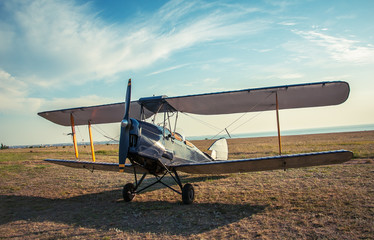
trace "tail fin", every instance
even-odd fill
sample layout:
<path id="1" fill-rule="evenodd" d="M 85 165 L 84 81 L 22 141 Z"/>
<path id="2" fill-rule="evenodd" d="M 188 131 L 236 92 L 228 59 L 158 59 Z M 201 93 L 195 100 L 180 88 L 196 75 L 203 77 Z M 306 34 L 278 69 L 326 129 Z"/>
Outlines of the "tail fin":
<path id="1" fill-rule="evenodd" d="M 211 156 L 214 160 L 228 160 L 228 147 L 227 142 L 225 138 L 221 138 L 217 140 L 207 149 L 212 151 Z"/>

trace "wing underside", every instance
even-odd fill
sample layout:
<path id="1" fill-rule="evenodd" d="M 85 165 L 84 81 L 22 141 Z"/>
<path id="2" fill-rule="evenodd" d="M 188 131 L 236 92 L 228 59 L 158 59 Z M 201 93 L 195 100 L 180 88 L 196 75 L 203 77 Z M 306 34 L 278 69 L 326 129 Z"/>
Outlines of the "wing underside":
<path id="1" fill-rule="evenodd" d="M 45 159 L 45 161 L 56 164 L 74 168 L 81 168 L 90 170 L 111 171 L 117 172 L 119 171 L 119 167 L 118 163 L 97 162 L 80 161 L 74 160 L 69 160 L 49 159 Z M 126 164 L 125 167 L 124 172 L 129 173 L 134 173 L 134 166 L 130 164 Z M 144 169 L 138 166 L 136 166 L 136 172 L 139 173 L 144 173 L 145 171 Z"/>
<path id="2" fill-rule="evenodd" d="M 279 109 L 288 109 L 327 106 L 341 104 L 348 98 L 350 90 L 348 82 L 336 81 L 334 82 L 325 82 L 282 86 L 263 88 L 241 90 L 216 93 L 166 98 L 165 101 L 178 111 L 190 113 L 207 115 L 265 111 L 276 109 L 276 99 L 278 97 Z"/>
<path id="3" fill-rule="evenodd" d="M 57 124 L 65 126 L 71 126 L 70 116 L 73 115 L 74 119 L 75 125 L 87 125 L 89 121 L 91 124 L 114 123 L 118 123 L 122 120 L 124 113 L 125 105 L 124 101 L 120 103 L 117 103 L 102 105 L 86 107 L 82 107 L 65 109 L 42 112 L 39 112 L 38 115 Z M 130 105 L 130 117 L 132 118 L 141 119 L 141 104 L 137 101 L 133 101 Z M 143 112 L 146 119 L 154 114 L 146 109 Z"/>
<path id="4" fill-rule="evenodd" d="M 278 99 L 279 109 L 285 109 L 326 106 L 341 104 L 348 98 L 350 90 L 348 82 L 336 81 L 334 82 L 324 82 L 282 86 L 221 92 L 173 97 L 162 96 L 146 98 L 142 98 L 137 101 L 130 102 L 130 117 L 138 119 L 144 118 L 148 118 L 157 113 L 162 112 L 176 111 L 204 115 L 225 114 L 247 112 L 267 111 L 276 109 L 276 98 Z M 111 123 L 120 122 L 124 114 L 124 103 L 116 103 L 112 104 L 49 111 L 37 113 L 41 116 L 57 124 L 69 127 L 71 123 L 70 119 L 71 115 L 74 117 L 75 125 L 87 125 L 89 121 L 92 124 Z"/>
<path id="5" fill-rule="evenodd" d="M 244 172 L 263 171 L 281 169 L 295 168 L 316 166 L 323 165 L 337 164 L 345 162 L 352 158 L 353 154 L 352 152 L 344 150 L 339 150 L 335 151 L 322 152 L 310 153 L 306 153 L 290 155 L 284 155 L 268 157 L 236 160 L 222 161 L 214 161 L 206 163 L 188 164 L 173 166 L 176 170 L 192 174 L 222 174 Z"/>

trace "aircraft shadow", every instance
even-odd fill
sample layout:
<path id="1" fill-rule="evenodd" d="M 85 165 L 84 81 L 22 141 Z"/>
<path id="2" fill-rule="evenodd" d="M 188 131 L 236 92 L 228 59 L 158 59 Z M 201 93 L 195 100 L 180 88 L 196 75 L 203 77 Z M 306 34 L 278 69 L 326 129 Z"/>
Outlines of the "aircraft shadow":
<path id="1" fill-rule="evenodd" d="M 194 185 L 198 185 L 195 183 L 207 181 L 217 180 L 228 177 L 227 175 L 211 175 L 209 176 L 194 177 L 186 176 L 180 176 L 180 179 L 183 185 L 187 183 L 193 184 Z M 180 189 L 177 185 L 177 184 L 173 179 L 171 176 L 165 176 L 162 180 L 162 181 L 175 189 L 179 191 Z M 139 189 L 140 189 L 154 182 L 155 182 L 155 178 L 151 174 L 144 179 L 144 180 Z M 160 189 L 167 188 L 167 187 L 161 184 L 156 184 L 152 186 L 143 191 L 143 192 L 147 192 L 154 191 Z M 138 181 L 140 177 L 141 176 L 138 176 Z"/>
<path id="2" fill-rule="evenodd" d="M 91 194 L 82 195 L 65 199 L 52 199 L 40 197 L 4 195 L 0 195 L 0 224 L 4 224 L 15 221 L 22 220 L 42 222 L 47 221 L 63 223 L 75 226 L 93 228 L 103 230 L 115 229 L 126 232 L 130 232 L 134 231 L 144 233 L 165 233 L 186 236 L 205 232 L 240 220 L 244 218 L 249 218 L 254 214 L 261 212 L 266 208 L 266 205 L 236 204 L 204 203 L 195 203 L 191 205 L 184 205 L 180 202 L 153 201 L 147 202 L 134 202 L 114 201 L 122 195 L 120 190 L 114 190 Z"/>

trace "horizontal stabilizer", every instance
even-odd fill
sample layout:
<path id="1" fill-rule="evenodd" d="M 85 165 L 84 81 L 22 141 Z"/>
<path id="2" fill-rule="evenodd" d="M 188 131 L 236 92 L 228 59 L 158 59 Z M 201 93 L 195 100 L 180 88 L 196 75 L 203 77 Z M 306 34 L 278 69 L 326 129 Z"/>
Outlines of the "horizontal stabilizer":
<path id="1" fill-rule="evenodd" d="M 339 150 L 335 151 L 322 152 L 310 153 L 306 153 L 290 155 L 284 155 L 267 157 L 247 159 L 224 161 L 215 161 L 204 163 L 182 164 L 184 165 L 174 166 L 175 170 L 193 174 L 221 174 L 243 172 L 261 171 L 281 169 L 296 168 L 324 165 L 337 164 L 342 163 L 350 160 L 353 156 L 352 152 L 344 150 Z"/>
<path id="2" fill-rule="evenodd" d="M 97 162 L 80 161 L 72 160 L 47 159 L 43 160 L 49 162 L 56 164 L 74 168 L 82 168 L 87 169 L 92 171 L 94 170 L 107 171 L 111 171 L 118 172 L 119 168 L 118 163 Z M 124 172 L 129 173 L 134 173 L 134 166 L 130 164 L 126 164 L 124 170 Z M 145 171 L 144 169 L 138 166 L 136 166 L 136 172 L 139 173 L 144 173 Z"/>

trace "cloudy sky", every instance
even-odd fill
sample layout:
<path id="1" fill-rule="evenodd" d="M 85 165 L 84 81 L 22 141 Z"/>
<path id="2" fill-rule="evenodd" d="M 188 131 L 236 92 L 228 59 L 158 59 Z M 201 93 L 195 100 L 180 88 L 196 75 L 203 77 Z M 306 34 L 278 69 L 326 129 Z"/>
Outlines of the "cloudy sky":
<path id="1" fill-rule="evenodd" d="M 341 105 L 332 107 L 281 111 L 282 130 L 353 125 L 374 123 L 374 14 L 374 0 L 340 1 L 269 1 L 173 1 L 146 1 L 64 0 L 60 1 L 42 0 L 10 0 L 0 2 L 0 142 L 9 145 L 60 143 L 70 141 L 69 128 L 56 125 L 38 116 L 36 112 L 65 108 L 124 101 L 126 80 L 131 77 L 133 81 L 132 99 L 155 95 L 173 96 L 220 91 L 311 82 L 342 80 L 350 83 L 351 91 L 348 101 Z M 181 128 L 187 136 L 216 134 L 218 129 L 224 128 L 241 115 L 208 117 L 186 116 L 181 120 Z M 233 133 L 276 130 L 274 112 L 260 114 L 255 113 L 244 116 L 239 126 L 232 126 Z M 94 130 L 95 140 L 103 140 L 103 135 L 118 136 L 119 126 L 114 124 L 97 126 Z M 87 142 L 86 129 L 78 130 L 78 140 Z M 209 128 L 201 120 L 214 126 Z"/>

